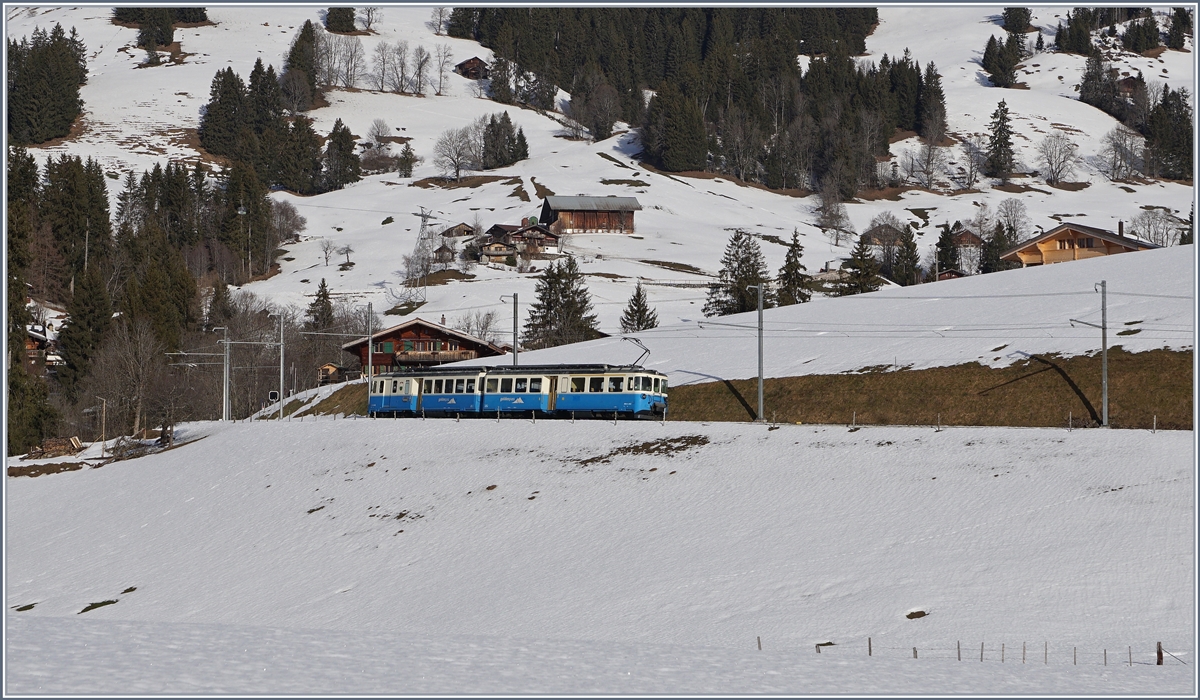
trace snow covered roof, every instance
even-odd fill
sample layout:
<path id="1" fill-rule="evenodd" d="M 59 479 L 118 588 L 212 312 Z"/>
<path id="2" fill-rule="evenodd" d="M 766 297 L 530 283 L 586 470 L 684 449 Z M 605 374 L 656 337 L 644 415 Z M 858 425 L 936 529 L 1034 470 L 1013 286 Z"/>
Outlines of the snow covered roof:
<path id="1" fill-rule="evenodd" d="M 583 196 L 547 196 L 544 201 L 550 208 L 556 211 L 633 211 L 642 210 L 641 206 L 635 197 L 619 197 L 613 196 L 605 197 Z"/>

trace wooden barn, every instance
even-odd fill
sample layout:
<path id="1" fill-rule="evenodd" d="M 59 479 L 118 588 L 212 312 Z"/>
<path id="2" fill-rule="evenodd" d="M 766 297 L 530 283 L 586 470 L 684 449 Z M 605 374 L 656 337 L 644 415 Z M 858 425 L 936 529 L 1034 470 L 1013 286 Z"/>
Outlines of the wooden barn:
<path id="1" fill-rule="evenodd" d="M 1071 223 L 1065 223 L 1020 244 L 1002 254 L 1001 260 L 1021 263 L 1023 267 L 1061 262 L 1143 250 L 1155 249 L 1159 246 L 1124 235 L 1122 222 L 1117 233 L 1102 229 Z"/>
<path id="2" fill-rule="evenodd" d="M 424 367 L 477 358 L 504 355 L 503 349 L 496 345 L 454 329 L 419 318 L 415 318 L 372 334 L 372 369 L 375 374 L 396 371 L 405 368 Z M 367 339 L 363 337 L 342 345 L 343 350 L 357 357 L 361 362 L 365 373 L 367 365 Z"/>
<path id="3" fill-rule="evenodd" d="M 445 228 L 440 235 L 444 237 L 461 237 L 474 235 L 475 233 L 474 227 L 464 222 Z"/>
<path id="4" fill-rule="evenodd" d="M 576 233 L 634 233 L 634 212 L 643 209 L 635 197 L 598 197 L 582 196 L 546 196 L 538 221 L 554 233 L 560 235 Z"/>
<path id="5" fill-rule="evenodd" d="M 487 63 L 478 57 L 473 57 L 455 65 L 454 72 L 470 80 L 476 80 L 487 79 L 489 76 L 489 67 Z"/>

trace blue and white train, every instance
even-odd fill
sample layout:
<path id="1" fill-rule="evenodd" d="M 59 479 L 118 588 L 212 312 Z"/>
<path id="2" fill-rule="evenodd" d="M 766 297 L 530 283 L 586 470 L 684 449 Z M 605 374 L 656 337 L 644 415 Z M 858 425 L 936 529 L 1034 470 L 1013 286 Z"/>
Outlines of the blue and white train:
<path id="1" fill-rule="evenodd" d="M 655 418 L 665 416 L 667 408 L 667 377 L 660 372 L 635 365 L 619 366 L 587 365 L 495 366 L 487 367 L 439 367 L 377 375 L 369 384 L 368 414 L 373 417 L 427 416 L 431 417 L 520 416 L 599 418 Z"/>

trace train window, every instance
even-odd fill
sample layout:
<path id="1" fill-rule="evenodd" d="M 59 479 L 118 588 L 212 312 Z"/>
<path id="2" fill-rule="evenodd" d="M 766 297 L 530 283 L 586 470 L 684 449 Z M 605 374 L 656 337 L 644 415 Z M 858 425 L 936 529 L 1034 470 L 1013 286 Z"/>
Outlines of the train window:
<path id="1" fill-rule="evenodd" d="M 456 379 L 455 382 L 454 392 L 460 394 L 465 392 L 465 379 Z"/>
<path id="2" fill-rule="evenodd" d="M 498 384 L 499 380 L 495 378 L 487 378 L 485 388 L 485 393 L 496 393 L 498 389 Z"/>
<path id="3" fill-rule="evenodd" d="M 542 378 L 530 378 L 529 389 L 530 393 L 541 393 L 542 389 Z"/>
<path id="4" fill-rule="evenodd" d="M 404 386 L 404 395 L 411 395 L 411 380 L 406 379 Z"/>
<path id="5" fill-rule="evenodd" d="M 608 389 L 609 392 L 623 392 L 624 377 L 610 377 Z"/>
<path id="6" fill-rule="evenodd" d="M 515 381 L 515 393 L 527 393 L 528 378 L 516 378 Z"/>
<path id="7" fill-rule="evenodd" d="M 393 380 L 391 389 L 391 393 L 395 394 L 398 393 L 398 387 L 399 383 L 398 380 Z"/>
<path id="8" fill-rule="evenodd" d="M 604 377 L 591 377 L 589 383 L 589 393 L 596 393 L 603 392 Z"/>
<path id="9" fill-rule="evenodd" d="M 501 393 L 512 393 L 513 380 L 512 378 L 505 378 L 501 380 Z"/>
<path id="10" fill-rule="evenodd" d="M 428 394 L 432 393 L 433 381 L 428 379 L 424 381 L 424 386 L 423 393 Z"/>
<path id="11" fill-rule="evenodd" d="M 658 393 L 660 390 L 660 380 L 656 377 L 653 381 L 653 392 Z"/>
<path id="12" fill-rule="evenodd" d="M 661 386 L 660 393 L 664 393 L 664 395 L 667 391 L 667 379 L 663 378 L 661 382 Z"/>
<path id="13" fill-rule="evenodd" d="M 443 380 L 439 379 L 434 381 L 434 389 L 433 393 L 438 394 L 443 393 Z"/>
<path id="14" fill-rule="evenodd" d="M 585 377 L 571 377 L 570 382 L 570 391 L 574 393 L 581 393 L 585 391 Z"/>
<path id="15" fill-rule="evenodd" d="M 475 393 L 476 379 L 472 378 L 466 380 L 466 393 Z"/>

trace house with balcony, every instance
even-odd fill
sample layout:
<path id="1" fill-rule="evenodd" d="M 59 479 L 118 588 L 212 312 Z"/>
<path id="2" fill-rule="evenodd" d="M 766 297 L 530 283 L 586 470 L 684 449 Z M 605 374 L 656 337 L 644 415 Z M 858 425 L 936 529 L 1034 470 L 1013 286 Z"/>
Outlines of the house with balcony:
<path id="1" fill-rule="evenodd" d="M 1158 248 L 1155 244 L 1124 235 L 1123 222 L 1121 222 L 1117 233 L 1106 230 L 1073 223 L 1064 223 L 1012 248 L 1001 255 L 1002 260 L 1021 263 L 1022 267 L 1055 263 Z"/>
<path id="2" fill-rule="evenodd" d="M 500 346 L 451 328 L 418 317 L 392 327 L 373 333 L 370 340 L 372 372 L 377 374 L 409 368 L 427 367 L 464 360 L 504 355 L 505 351 Z M 359 359 L 365 373 L 368 363 L 368 344 L 366 336 L 342 345 L 343 350 Z"/>

